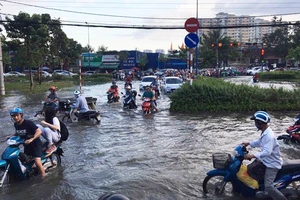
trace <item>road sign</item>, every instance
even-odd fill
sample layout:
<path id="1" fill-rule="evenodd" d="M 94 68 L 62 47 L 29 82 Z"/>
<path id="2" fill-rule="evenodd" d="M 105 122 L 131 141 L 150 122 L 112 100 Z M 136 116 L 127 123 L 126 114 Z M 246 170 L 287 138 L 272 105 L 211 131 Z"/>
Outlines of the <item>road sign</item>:
<path id="1" fill-rule="evenodd" d="M 184 41 L 187 47 L 192 48 L 196 47 L 199 42 L 199 38 L 198 38 L 197 34 L 193 33 L 189 33 L 185 38 Z"/>
<path id="2" fill-rule="evenodd" d="M 188 19 L 187 19 L 184 26 L 187 31 L 190 32 L 196 32 L 198 29 L 200 25 L 199 26 L 199 21 L 195 18 L 190 18 Z"/>

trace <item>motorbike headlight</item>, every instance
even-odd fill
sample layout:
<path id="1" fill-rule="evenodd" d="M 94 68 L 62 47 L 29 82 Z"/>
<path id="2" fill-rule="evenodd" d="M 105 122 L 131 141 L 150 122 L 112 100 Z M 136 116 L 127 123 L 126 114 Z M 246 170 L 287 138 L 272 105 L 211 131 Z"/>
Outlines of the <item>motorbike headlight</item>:
<path id="1" fill-rule="evenodd" d="M 17 141 L 12 139 L 8 139 L 7 142 L 8 145 L 16 145 L 17 143 Z"/>

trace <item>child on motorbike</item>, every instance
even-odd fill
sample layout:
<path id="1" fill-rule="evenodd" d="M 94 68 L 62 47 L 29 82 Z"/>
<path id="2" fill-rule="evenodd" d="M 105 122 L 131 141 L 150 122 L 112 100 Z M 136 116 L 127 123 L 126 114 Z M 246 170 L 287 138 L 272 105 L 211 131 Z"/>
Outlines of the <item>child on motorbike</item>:
<path id="1" fill-rule="evenodd" d="M 255 125 L 259 131 L 261 129 L 260 138 L 250 142 L 243 142 L 242 144 L 246 146 L 250 145 L 252 147 L 259 147 L 262 151 L 254 154 L 247 154 L 245 159 L 249 159 L 255 158 L 260 160 L 266 167 L 264 178 L 264 183 L 265 189 L 264 193 L 260 193 L 261 196 L 269 195 L 273 200 L 287 200 L 285 196 L 277 189 L 274 187 L 273 183 L 276 177 L 278 170 L 281 169 L 283 162 L 280 153 L 279 145 L 275 136 L 268 124 L 270 121 L 270 117 L 268 113 L 263 111 L 257 111 L 250 119 L 255 121 Z"/>
<path id="2" fill-rule="evenodd" d="M 45 120 L 42 120 L 41 122 L 41 126 L 40 124 L 36 125 L 42 130 L 42 136 L 47 140 L 48 144 L 48 148 L 46 151 L 47 155 L 45 157 L 49 156 L 54 152 L 55 152 L 57 148 L 54 143 L 58 142 L 59 141 L 61 136 L 60 133 L 60 124 L 59 120 L 55 115 L 55 110 L 51 107 L 46 107 L 45 110 Z"/>
<path id="3" fill-rule="evenodd" d="M 110 87 L 107 92 L 107 94 L 111 92 L 113 93 L 113 95 L 115 102 L 118 102 L 119 98 L 119 93 L 118 86 L 117 86 L 115 81 L 113 81 L 111 86 Z"/>
<path id="4" fill-rule="evenodd" d="M 15 132 L 13 135 L 7 137 L 15 136 L 19 136 L 20 138 L 25 140 L 24 149 L 24 153 L 33 157 L 34 157 L 35 164 L 37 167 L 42 177 L 45 177 L 46 175 L 44 167 L 43 168 L 41 160 L 42 152 L 42 143 L 39 137 L 42 133 L 42 131 L 36 126 L 34 122 L 27 120 L 23 118 L 23 113 L 22 109 L 17 107 L 18 108 L 13 108 L 10 112 L 11 117 L 14 122 Z"/>

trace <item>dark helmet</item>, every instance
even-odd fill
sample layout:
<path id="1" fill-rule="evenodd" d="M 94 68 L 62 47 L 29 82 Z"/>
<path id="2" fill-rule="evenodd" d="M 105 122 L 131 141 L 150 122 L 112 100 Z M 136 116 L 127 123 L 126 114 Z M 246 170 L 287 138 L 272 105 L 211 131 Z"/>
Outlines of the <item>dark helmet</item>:
<path id="1" fill-rule="evenodd" d="M 14 108 L 10 111 L 10 115 L 12 116 L 16 114 L 20 114 L 23 115 L 23 112 L 21 108 L 16 107 Z"/>
<path id="2" fill-rule="evenodd" d="M 112 81 L 112 85 L 116 85 L 116 81 Z"/>
<path id="3" fill-rule="evenodd" d="M 295 125 L 300 125 L 300 114 L 293 120 L 295 121 Z"/>
<path id="4" fill-rule="evenodd" d="M 113 194 L 111 195 L 105 195 L 104 197 L 100 197 L 100 199 L 98 200 L 131 200 L 129 198 L 121 194 Z"/>
<path id="5" fill-rule="evenodd" d="M 269 123 L 270 121 L 270 117 L 268 113 L 264 111 L 258 111 L 249 119 L 254 120 L 258 120 L 264 123 Z"/>

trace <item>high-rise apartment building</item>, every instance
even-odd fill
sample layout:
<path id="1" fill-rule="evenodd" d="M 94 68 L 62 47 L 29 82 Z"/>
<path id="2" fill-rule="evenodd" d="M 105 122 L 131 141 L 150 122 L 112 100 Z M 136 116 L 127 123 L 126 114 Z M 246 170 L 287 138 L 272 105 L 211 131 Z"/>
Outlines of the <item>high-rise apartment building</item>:
<path id="1" fill-rule="evenodd" d="M 231 14 L 221 12 L 217 14 L 215 18 L 199 18 L 200 27 L 199 32 L 199 37 L 203 34 L 207 34 L 212 30 L 204 27 L 220 27 L 225 26 L 227 27 L 221 30 L 221 35 L 230 37 L 238 42 L 245 43 L 261 43 L 263 38 L 264 34 L 268 34 L 274 32 L 275 28 L 270 26 L 264 27 L 254 26 L 261 24 L 271 24 L 271 21 L 261 19 L 257 19 L 253 16 L 244 15 L 238 16 Z M 237 26 L 237 28 L 230 28 L 230 26 Z M 242 27 L 249 25 L 253 27 Z"/>

